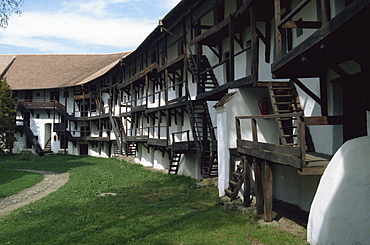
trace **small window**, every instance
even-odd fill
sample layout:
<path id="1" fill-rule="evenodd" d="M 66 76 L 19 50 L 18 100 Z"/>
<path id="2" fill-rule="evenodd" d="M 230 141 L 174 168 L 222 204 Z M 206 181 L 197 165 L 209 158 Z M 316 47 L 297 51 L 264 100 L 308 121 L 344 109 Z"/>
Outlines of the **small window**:
<path id="1" fill-rule="evenodd" d="M 36 118 L 40 119 L 38 118 L 40 118 L 40 114 L 36 114 Z"/>

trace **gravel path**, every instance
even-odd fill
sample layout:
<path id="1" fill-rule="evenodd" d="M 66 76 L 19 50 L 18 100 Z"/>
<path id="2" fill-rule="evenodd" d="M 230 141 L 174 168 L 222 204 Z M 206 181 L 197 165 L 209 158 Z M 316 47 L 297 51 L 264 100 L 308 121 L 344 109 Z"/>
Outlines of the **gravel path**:
<path id="1" fill-rule="evenodd" d="M 32 172 L 44 175 L 44 179 L 40 182 L 33 186 L 24 190 L 17 194 L 1 199 L 0 200 L 0 218 L 9 214 L 14 210 L 29 204 L 38 200 L 57 190 L 69 181 L 69 173 L 64 173 L 62 174 L 49 171 L 28 170 L 24 169 L 15 169 L 15 170 Z"/>

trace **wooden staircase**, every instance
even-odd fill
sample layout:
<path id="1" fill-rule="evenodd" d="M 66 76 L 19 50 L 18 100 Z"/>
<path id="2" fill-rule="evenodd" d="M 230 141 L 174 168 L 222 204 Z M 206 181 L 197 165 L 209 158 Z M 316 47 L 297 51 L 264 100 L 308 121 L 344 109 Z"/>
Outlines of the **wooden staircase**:
<path id="1" fill-rule="evenodd" d="M 47 153 L 51 153 L 52 152 L 51 143 L 51 136 L 46 143 L 44 148 L 44 152 Z"/>
<path id="2" fill-rule="evenodd" d="M 217 79 L 209 62 L 208 58 L 204 55 L 192 55 L 189 60 L 189 67 L 198 85 L 198 94 L 199 94 L 210 91 L 219 86 Z"/>
<path id="3" fill-rule="evenodd" d="M 294 83 L 290 81 L 291 82 L 268 82 L 267 84 L 271 103 L 274 114 L 282 116 L 276 119 L 277 125 L 278 125 L 279 133 L 280 140 L 282 145 L 297 146 L 297 117 L 284 117 L 284 114 L 303 112 L 300 104 L 299 99 Z"/>
<path id="4" fill-rule="evenodd" d="M 203 177 L 214 177 L 218 176 L 217 142 L 214 130 L 211 120 L 206 101 L 194 101 L 188 100 L 187 109 L 190 119 L 194 139 L 198 158 L 201 164 L 202 172 Z"/>
<path id="5" fill-rule="evenodd" d="M 123 151 L 122 151 L 124 144 L 122 137 L 122 119 L 119 117 L 114 117 L 110 112 L 109 117 L 110 121 L 112 130 L 113 130 L 115 137 L 115 144 L 113 149 L 115 155 L 122 155 Z M 118 154 L 115 153 L 117 152 Z M 119 154 L 118 152 L 119 150 Z"/>
<path id="6" fill-rule="evenodd" d="M 243 183 L 244 183 L 243 174 L 244 168 L 242 164 L 238 164 L 237 167 L 236 171 L 232 173 L 232 177 L 230 181 L 229 179 L 229 184 L 228 189 L 225 190 L 225 194 L 229 197 L 231 201 L 236 199 L 238 198 L 238 194 L 240 190 Z"/>
<path id="7" fill-rule="evenodd" d="M 177 174 L 179 167 L 179 165 L 181 157 L 181 153 L 172 152 L 171 155 L 171 160 L 169 169 L 168 174 Z"/>
<path id="8" fill-rule="evenodd" d="M 32 145 L 35 148 L 36 154 L 37 152 L 39 156 L 43 156 L 44 155 L 44 151 L 41 147 L 41 146 L 35 136 L 32 131 L 26 123 L 24 123 L 24 127 L 23 125 L 24 131 L 27 137 L 30 141 Z"/>

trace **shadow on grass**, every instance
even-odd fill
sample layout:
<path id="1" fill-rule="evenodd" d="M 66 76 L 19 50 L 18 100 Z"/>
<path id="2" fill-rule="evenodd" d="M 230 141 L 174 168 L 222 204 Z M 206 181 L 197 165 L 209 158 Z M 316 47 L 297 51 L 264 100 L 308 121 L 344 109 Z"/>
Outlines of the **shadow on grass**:
<path id="1" fill-rule="evenodd" d="M 153 173 L 133 167 L 132 172 L 125 175 L 133 175 L 135 181 L 118 181 L 123 186 L 111 186 L 107 182 L 103 188 L 99 183 L 105 179 L 103 175 L 100 180 L 96 179 L 93 185 L 86 189 L 90 176 L 86 175 L 86 183 L 82 183 L 79 187 L 73 182 L 68 190 L 64 188 L 58 195 L 52 195 L 46 199 L 38 201 L 36 205 L 31 205 L 22 209 L 19 213 L 3 220 L 0 225 L 2 231 L 0 242 L 10 242 L 48 244 L 79 244 L 83 243 L 104 244 L 122 244 L 127 243 L 150 244 L 174 244 L 175 239 L 180 239 L 187 233 L 196 235 L 196 230 L 201 228 L 203 232 L 208 232 L 219 226 L 223 226 L 222 219 L 215 218 L 215 211 L 220 209 L 214 189 L 193 189 L 193 181 L 184 177 Z M 99 195 L 103 191 L 116 194 L 103 197 Z"/>
<path id="2" fill-rule="evenodd" d="M 91 157 L 82 156 L 66 155 L 57 154 L 53 155 L 47 155 L 39 157 L 39 156 L 30 158 L 26 161 L 22 160 L 22 155 L 13 154 L 13 155 L 5 155 L 0 156 L 0 169 L 26 169 L 37 170 L 52 171 L 62 173 L 70 171 L 71 169 L 93 164 L 91 161 Z"/>
<path id="3" fill-rule="evenodd" d="M 218 203 L 218 191 L 215 187 L 194 188 L 194 181 L 183 176 L 168 175 L 143 169 L 140 165 L 121 162 L 116 159 L 106 159 L 87 157 L 79 157 L 65 156 L 63 171 L 73 171 L 70 181 L 56 192 L 34 203 L 19 209 L 5 218 L 0 220 L 0 244 L 134 244 L 246 244 L 247 236 L 251 226 L 245 227 L 250 221 L 244 216 L 236 215 L 235 211 L 225 211 Z M 47 166 L 46 162 L 35 163 L 39 168 Z M 264 237 L 267 233 L 261 233 L 260 237 Z M 57 162 L 58 158 L 50 158 Z M 57 167 L 51 167 L 51 171 Z"/>

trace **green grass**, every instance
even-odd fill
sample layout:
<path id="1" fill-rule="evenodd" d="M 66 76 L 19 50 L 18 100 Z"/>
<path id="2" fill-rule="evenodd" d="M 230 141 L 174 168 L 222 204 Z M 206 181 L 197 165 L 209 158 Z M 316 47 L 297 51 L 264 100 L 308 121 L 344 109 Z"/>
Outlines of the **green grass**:
<path id="1" fill-rule="evenodd" d="M 226 211 L 218 203 L 217 189 L 213 187 L 194 188 L 194 180 L 181 176 L 168 175 L 143 169 L 140 165 L 126 163 L 116 159 L 106 159 L 82 156 L 71 156 L 55 155 L 29 159 L 29 161 L 11 160 L 0 164 L 0 168 L 17 168 L 45 170 L 71 173 L 69 182 L 57 191 L 40 200 L 15 211 L 10 215 L 0 220 L 0 244 L 251 244 L 255 242 L 266 244 L 305 244 L 305 238 L 296 236 L 278 230 L 273 227 L 259 227 L 252 217 L 239 215 L 235 210 Z M 101 197 L 100 193 L 116 193 L 116 195 Z"/>
<path id="2" fill-rule="evenodd" d="M 16 194 L 22 190 L 30 187 L 43 180 L 43 175 L 39 174 L 22 171 L 10 170 L 6 170 L 2 169 L 1 171 L 0 169 L 0 198 L 2 198 Z"/>

